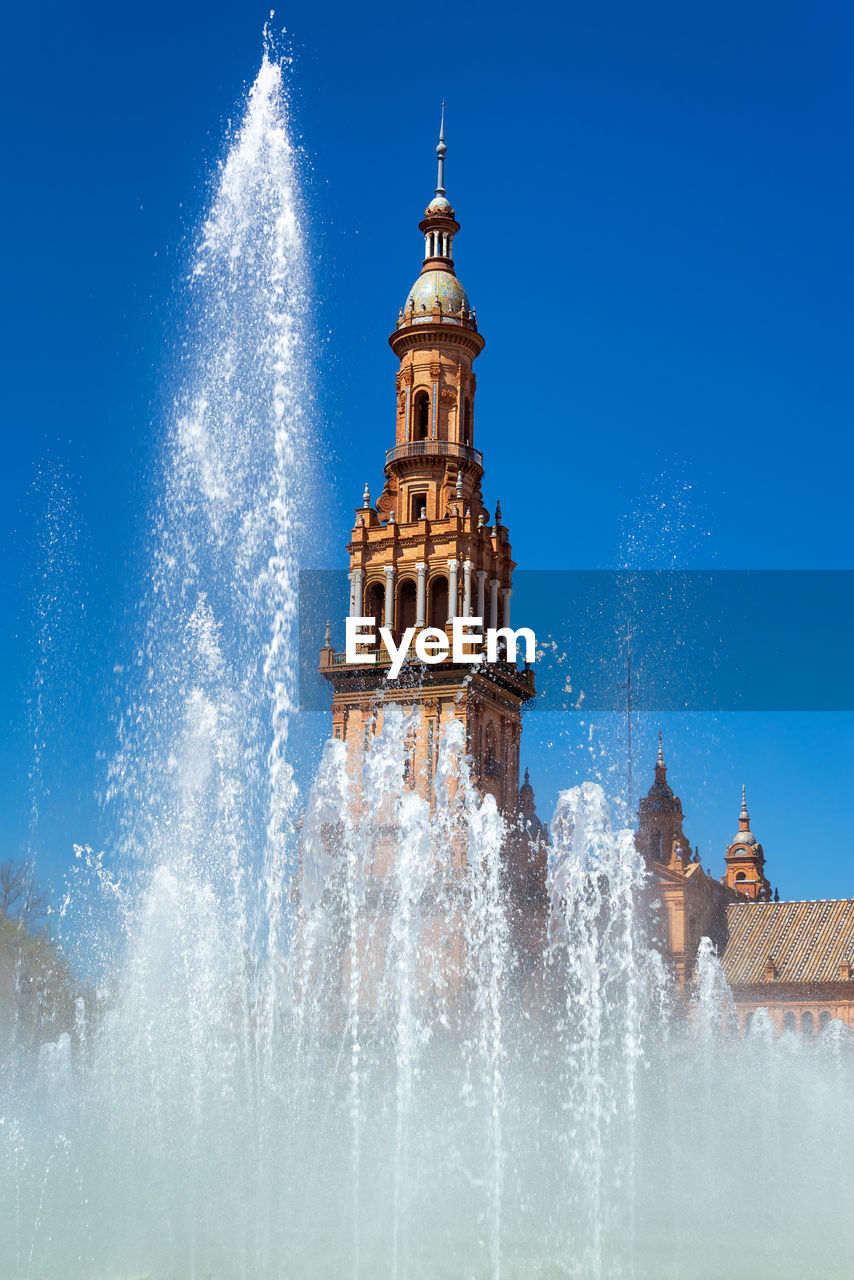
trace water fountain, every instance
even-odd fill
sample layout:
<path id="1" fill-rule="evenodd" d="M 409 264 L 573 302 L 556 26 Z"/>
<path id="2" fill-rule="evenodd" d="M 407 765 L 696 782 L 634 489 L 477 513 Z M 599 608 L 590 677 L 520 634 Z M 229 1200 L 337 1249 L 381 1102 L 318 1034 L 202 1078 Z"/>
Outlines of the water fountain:
<path id="1" fill-rule="evenodd" d="M 115 869 L 82 850 L 89 888 L 109 901 L 112 929 L 94 948 L 107 958 L 98 1009 L 79 1008 L 76 1029 L 40 1046 L 17 1043 L 0 1063 L 0 1254 L 4 1276 L 99 1280 L 358 1276 L 431 1277 L 702 1277 L 846 1275 L 852 1248 L 852 1050 L 846 1033 L 833 1026 L 811 1045 L 792 1035 L 775 1039 L 759 1015 L 746 1038 L 733 1034 L 731 1001 L 711 944 L 703 945 L 691 1008 L 670 1007 L 661 958 L 649 945 L 637 903 L 646 873 L 629 833 L 612 829 L 603 789 L 590 783 L 562 794 L 552 823 L 551 926 L 533 981 L 521 987 L 504 910 L 501 817 L 471 784 L 461 735 L 450 730 L 440 743 L 435 814 L 406 784 L 407 708 L 390 707 L 359 775 L 349 772 L 342 743 L 327 743 L 302 821 L 287 749 L 294 685 L 293 624 L 301 513 L 311 501 L 305 260 L 281 68 L 266 56 L 223 165 L 196 255 L 192 286 L 198 322 L 168 440 L 138 685 L 124 721 L 109 791 L 119 834 Z M 371 866 L 390 826 L 397 855 L 379 880 Z"/>

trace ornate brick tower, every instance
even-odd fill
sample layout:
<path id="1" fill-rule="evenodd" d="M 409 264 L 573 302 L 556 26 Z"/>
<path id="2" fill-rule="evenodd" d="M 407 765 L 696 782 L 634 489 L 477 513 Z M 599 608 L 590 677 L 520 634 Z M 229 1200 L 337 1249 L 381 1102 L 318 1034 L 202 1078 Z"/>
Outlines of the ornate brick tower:
<path id="1" fill-rule="evenodd" d="M 435 627 L 449 635 L 454 617 L 481 618 L 484 627 L 508 626 L 514 562 L 498 502 L 491 516 L 482 498 L 483 456 L 475 447 L 475 360 L 485 346 L 472 309 L 455 271 L 452 249 L 459 225 L 444 189 L 445 142 L 443 125 L 438 146 L 438 185 L 420 226 L 426 244 L 423 265 L 389 340 L 397 359 L 395 443 L 385 456 L 385 483 L 374 505 L 367 484 L 350 538 L 350 616 L 372 617 L 392 630 L 397 644 L 407 628 Z M 419 717 L 411 748 L 410 777 L 421 794 L 431 802 L 439 739 L 445 725 L 455 717 L 463 722 L 475 780 L 483 793 L 492 793 L 504 817 L 514 820 L 518 812 L 521 707 L 534 695 L 533 671 L 508 662 L 454 663 L 452 656 L 428 667 L 411 660 L 396 681 L 388 679 L 389 659 L 384 647 L 372 653 L 372 663 L 347 664 L 328 639 L 320 657 L 320 672 L 333 684 L 333 734 L 346 741 L 355 761 L 369 748 L 384 706 L 393 701 L 417 705 Z"/>
<path id="2" fill-rule="evenodd" d="M 726 869 L 723 880 L 724 884 L 751 899 L 766 901 L 771 900 L 771 887 L 765 876 L 763 848 L 750 830 L 750 820 L 746 803 L 746 790 L 743 786 L 739 830 L 725 855 Z"/>
<path id="3" fill-rule="evenodd" d="M 659 745 L 654 781 L 647 795 L 639 801 L 639 825 L 635 844 L 650 866 L 654 864 L 673 865 L 679 870 L 690 861 L 690 850 L 683 832 L 683 813 L 680 799 L 674 793 L 666 778 L 667 768 L 663 756 L 662 736 L 659 732 Z"/>

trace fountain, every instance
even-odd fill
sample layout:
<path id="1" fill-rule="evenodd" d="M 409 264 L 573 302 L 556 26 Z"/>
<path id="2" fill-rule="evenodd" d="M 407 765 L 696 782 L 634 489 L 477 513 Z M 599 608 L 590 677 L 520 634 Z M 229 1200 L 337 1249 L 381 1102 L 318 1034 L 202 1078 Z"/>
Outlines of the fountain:
<path id="1" fill-rule="evenodd" d="M 110 928 L 87 935 L 88 957 L 102 960 L 97 1001 L 79 1005 L 75 1027 L 38 1045 L 20 1038 L 0 1060 L 0 1253 L 4 1277 L 92 1280 L 306 1277 L 787 1277 L 847 1275 L 854 1237 L 848 1206 L 854 1189 L 851 1037 L 837 1024 L 814 1040 L 774 1035 L 759 1014 L 746 1037 L 734 1033 L 731 997 L 711 944 L 702 945 L 691 1007 L 671 1006 L 661 956 L 649 945 L 638 901 L 646 873 L 629 832 L 613 830 L 604 791 L 592 782 L 562 794 L 552 824 L 550 933 L 523 983 L 504 907 L 502 817 L 472 784 L 462 734 L 451 727 L 439 744 L 435 812 L 406 785 L 408 708 L 387 707 L 371 750 L 354 773 L 340 741 L 328 741 L 299 827 L 300 802 L 288 754 L 294 699 L 294 614 L 303 514 L 312 503 L 310 384 L 302 223 L 280 66 L 266 55 L 224 162 L 195 256 L 191 287 L 197 321 L 168 438 L 137 681 L 124 718 L 107 801 L 116 815 L 117 853 L 109 862 L 83 849 L 66 905 L 69 921 L 104 900 Z M 390 829 L 396 854 L 375 874 Z"/>

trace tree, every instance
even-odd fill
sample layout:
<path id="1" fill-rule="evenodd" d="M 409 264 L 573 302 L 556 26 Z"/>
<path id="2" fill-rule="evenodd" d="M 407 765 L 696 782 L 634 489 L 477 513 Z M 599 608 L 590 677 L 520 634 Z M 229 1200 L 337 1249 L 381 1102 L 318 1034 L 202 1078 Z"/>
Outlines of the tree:
<path id="1" fill-rule="evenodd" d="M 17 1036 L 37 1041 L 55 1036 L 73 1025 L 75 982 L 61 949 L 51 938 L 48 926 L 48 894 L 40 888 L 30 865 L 7 859 L 0 864 L 0 1042 L 17 1027 Z"/>
<path id="2" fill-rule="evenodd" d="M 45 926 L 48 914 L 48 895 L 38 887 L 32 866 L 25 863 L 20 863 L 10 858 L 0 863 L 0 921 L 18 921 L 30 928 Z"/>

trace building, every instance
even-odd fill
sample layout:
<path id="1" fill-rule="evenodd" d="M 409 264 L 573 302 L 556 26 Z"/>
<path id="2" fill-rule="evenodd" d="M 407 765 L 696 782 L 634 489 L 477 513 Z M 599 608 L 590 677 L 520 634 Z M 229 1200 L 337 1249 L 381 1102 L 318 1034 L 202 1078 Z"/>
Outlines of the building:
<path id="1" fill-rule="evenodd" d="M 671 964 L 675 982 L 684 989 L 690 981 L 701 937 L 709 936 L 716 945 L 744 1027 L 748 1026 L 758 1008 L 767 1008 L 775 1029 L 815 1033 L 833 1018 L 854 1028 L 854 900 L 795 902 L 780 901 L 766 877 L 764 850 L 752 832 L 744 787 L 737 832 L 724 854 L 724 875 L 717 881 L 704 870 L 684 833 L 682 803 L 669 785 L 660 738 L 653 785 L 640 801 L 636 842 L 650 873 L 649 905 L 654 939 Z"/>
<path id="2" fill-rule="evenodd" d="M 438 184 L 419 226 L 424 238 L 424 260 L 389 340 L 396 359 L 394 444 L 386 451 L 384 487 L 374 503 L 367 483 L 349 540 L 350 617 L 370 617 L 389 628 L 398 644 L 408 628 L 433 628 L 449 637 L 454 617 L 478 617 L 491 627 L 509 625 L 514 564 L 508 531 L 497 502 L 488 510 L 483 490 L 484 458 L 476 446 L 476 360 L 485 345 L 475 313 L 456 273 L 452 249 L 460 228 L 444 187 L 445 143 L 443 129 L 438 144 Z M 691 980 L 700 939 L 708 935 L 716 945 L 744 1021 L 766 1006 L 778 1028 L 818 1029 L 830 1016 L 854 1025 L 854 901 L 818 903 L 773 902 L 762 847 L 752 833 L 744 791 L 738 831 L 724 854 L 724 875 L 718 880 L 704 870 L 685 833 L 681 802 L 670 787 L 660 739 L 653 786 L 640 802 L 636 843 L 649 869 L 648 905 L 652 938 L 670 963 L 675 985 L 684 991 Z M 461 721 L 477 787 L 493 796 L 510 829 L 505 854 L 511 917 L 523 949 L 533 961 L 548 931 L 547 832 L 537 817 L 529 775 L 520 787 L 521 711 L 535 691 L 533 671 L 503 660 L 474 667 L 447 659 L 434 666 L 418 667 L 417 678 L 387 682 L 388 652 L 378 647 L 364 663 L 349 663 L 333 647 L 328 628 L 319 670 L 332 686 L 333 736 L 346 742 L 353 763 L 361 759 L 382 723 L 384 708 L 395 702 L 418 707 L 408 758 L 410 783 L 432 804 L 439 738 L 451 720 Z M 376 843 L 372 873 L 381 879 L 395 856 L 394 832 Z"/>

